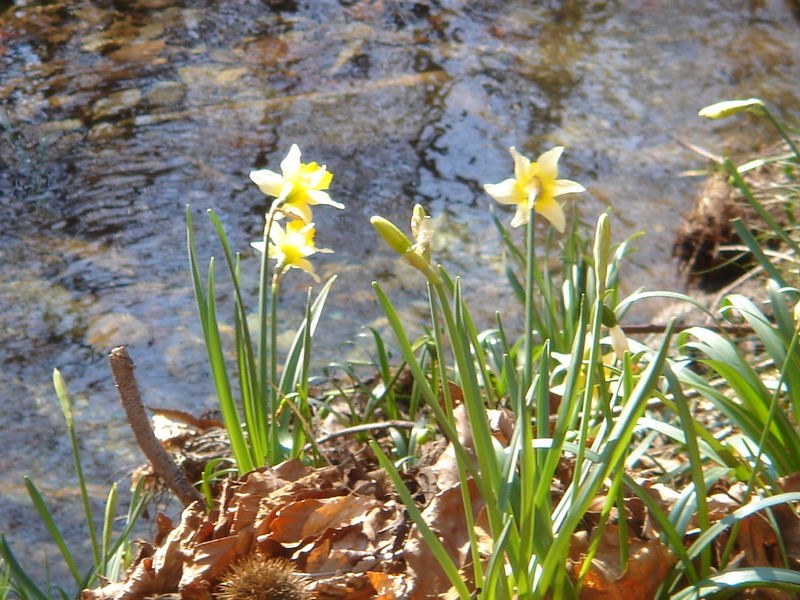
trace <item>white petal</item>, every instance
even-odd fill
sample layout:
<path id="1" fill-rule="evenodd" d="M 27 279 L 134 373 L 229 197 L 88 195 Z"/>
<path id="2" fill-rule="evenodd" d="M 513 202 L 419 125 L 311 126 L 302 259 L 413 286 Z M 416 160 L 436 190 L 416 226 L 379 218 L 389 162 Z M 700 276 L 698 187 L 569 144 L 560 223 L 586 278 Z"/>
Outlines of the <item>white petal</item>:
<path id="1" fill-rule="evenodd" d="M 301 152 L 297 144 L 292 144 L 292 145 L 287 155 L 280 164 L 282 172 L 284 177 L 289 178 L 296 174 L 300 167 L 300 162 Z"/>
<path id="2" fill-rule="evenodd" d="M 275 245 L 279 245 L 285 239 L 286 233 L 282 227 L 277 221 L 273 221 L 272 225 L 269 232 L 269 240 Z"/>
<path id="3" fill-rule="evenodd" d="M 553 179 L 557 178 L 558 172 L 558 161 L 564 149 L 562 146 L 557 146 L 539 156 L 537 163 L 541 176 Z"/>
<path id="4" fill-rule="evenodd" d="M 262 253 L 264 252 L 265 245 L 263 241 L 258 241 L 256 242 L 251 242 L 251 247 Z"/>
<path id="5" fill-rule="evenodd" d="M 484 190 L 498 202 L 504 204 L 516 204 L 520 202 L 519 194 L 516 185 L 518 180 L 509 178 L 497 184 L 484 184 Z"/>
<path id="6" fill-rule="evenodd" d="M 563 209 L 554 199 L 546 202 L 539 202 L 535 204 L 535 210 L 547 219 L 560 233 L 564 232 L 566 223 Z"/>
<path id="7" fill-rule="evenodd" d="M 583 185 L 579 183 L 570 180 L 560 179 L 555 181 L 555 185 L 554 196 L 558 196 L 562 194 L 571 193 L 578 193 L 586 191 Z"/>
<path id="8" fill-rule="evenodd" d="M 278 197 L 281 194 L 281 190 L 284 180 L 282 176 L 270 170 L 264 169 L 250 172 L 250 179 L 259 187 L 260 191 L 266 195 Z"/>
<path id="9" fill-rule="evenodd" d="M 515 178 L 519 181 L 524 181 L 528 179 L 529 175 L 531 160 L 518 152 L 513 146 L 508 149 L 514 161 L 514 168 Z"/>
<path id="10" fill-rule="evenodd" d="M 527 224 L 529 219 L 529 212 L 526 204 L 518 204 L 516 212 L 510 224 L 512 228 L 513 227 L 518 227 L 522 225 Z"/>
<path id="11" fill-rule="evenodd" d="M 338 202 L 332 200 L 327 192 L 322 191 L 318 190 L 309 190 L 307 194 L 310 200 L 312 200 L 311 204 L 320 204 L 329 205 L 340 209 L 344 209 L 344 205 Z"/>
<path id="12" fill-rule="evenodd" d="M 612 347 L 618 358 L 622 359 L 625 352 L 629 350 L 627 339 L 623 329 L 618 325 L 615 326 L 608 329 L 612 342 Z"/>

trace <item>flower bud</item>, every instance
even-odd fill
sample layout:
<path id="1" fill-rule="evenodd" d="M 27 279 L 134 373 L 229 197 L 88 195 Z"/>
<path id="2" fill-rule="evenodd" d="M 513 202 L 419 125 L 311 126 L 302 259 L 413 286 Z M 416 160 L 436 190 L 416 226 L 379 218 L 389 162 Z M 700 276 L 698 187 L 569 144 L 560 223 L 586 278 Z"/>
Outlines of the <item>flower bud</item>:
<path id="1" fill-rule="evenodd" d="M 722 101 L 705 107 L 699 111 L 698 115 L 712 119 L 718 119 L 727 117 L 742 112 L 750 112 L 754 114 L 760 114 L 765 104 L 759 98 L 751 98 L 749 99 Z"/>
<path id="2" fill-rule="evenodd" d="M 372 216 L 370 221 L 376 231 L 391 248 L 401 255 L 404 255 L 407 251 L 411 249 L 412 243 L 404 233 L 392 223 L 383 217 L 377 216 Z"/>

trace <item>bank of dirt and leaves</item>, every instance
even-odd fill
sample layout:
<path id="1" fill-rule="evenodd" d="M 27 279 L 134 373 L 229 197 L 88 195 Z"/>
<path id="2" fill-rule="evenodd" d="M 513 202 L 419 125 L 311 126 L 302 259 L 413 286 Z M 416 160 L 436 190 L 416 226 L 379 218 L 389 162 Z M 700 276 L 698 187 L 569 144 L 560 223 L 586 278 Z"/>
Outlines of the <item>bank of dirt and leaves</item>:
<path id="1" fill-rule="evenodd" d="M 158 411 L 159 422 L 172 421 L 171 433 L 157 442 L 140 402 L 130 359 L 124 349 L 114 349 L 110 359 L 119 394 L 149 465 L 139 477 L 126 524 L 134 521 L 154 481 L 173 490 L 186 506 L 177 520 L 158 514 L 154 539 L 131 544 L 130 530 L 113 526 L 114 490 L 101 532 L 94 529 L 95 567 L 88 575 L 71 568 L 82 600 L 135 600 L 162 596 L 195 600 L 362 599 L 586 599 L 794 598 L 800 589 L 800 435 L 800 371 L 796 217 L 800 158 L 788 130 L 759 99 L 716 104 L 700 113 L 715 119 L 745 112 L 774 124 L 786 143 L 778 152 L 737 166 L 727 156 L 717 163 L 718 184 L 742 204 L 716 211 L 739 237 L 715 245 L 734 254 L 756 294 L 747 296 L 731 284 L 708 306 L 680 293 L 639 291 L 622 298 L 619 271 L 635 240 L 614 241 L 610 215 L 601 215 L 593 232 L 568 224 L 559 196 L 583 192 L 581 184 L 557 177 L 561 148 L 550 149 L 533 161 L 512 147 L 513 177 L 484 187 L 489 196 L 516 209 L 508 229 L 505 216 L 492 216 L 505 246 L 504 275 L 520 304 L 521 328 L 510 315 L 499 315 L 493 328 L 477 331 L 458 279 L 437 264 L 431 253 L 432 222 L 420 205 L 412 211 L 410 235 L 380 216 L 371 220 L 377 234 L 416 270 L 430 297 L 430 319 L 423 334 L 412 338 L 390 299 L 376 283 L 375 293 L 387 316 L 387 333 L 372 332 L 371 364 L 343 368 L 322 387 L 310 386 L 309 359 L 314 330 L 324 323 L 324 301 L 332 280 L 312 299 L 289 352 L 279 353 L 276 341 L 281 280 L 296 268 L 317 278 L 310 257 L 326 250 L 316 247 L 312 212 L 319 204 L 342 208 L 328 193 L 332 175 L 322 165 L 300 162 L 300 149 L 293 145 L 278 171 L 255 171 L 250 178 L 271 198 L 263 239 L 252 244 L 262 257 L 256 316 L 239 288 L 239 264 L 217 215 L 210 213 L 234 287 L 235 356 L 224 353 L 219 340 L 213 262 L 202 270 L 194 249 L 190 213 L 187 222 L 192 280 L 220 406 L 219 416 L 199 418 L 174 411 Z M 660 296 L 694 307 L 697 320 L 640 326 L 625 322 L 629 307 Z M 17 597 L 45 600 L 59 593 L 38 587 L 4 540 L 0 545 L 6 589 Z M 682 237 L 675 248 L 698 277 L 713 265 L 698 262 L 710 242 L 695 252 Z M 71 437 L 75 440 L 67 386 L 56 372 L 56 386 Z M 32 481 L 27 484 L 45 520 L 48 512 Z"/>

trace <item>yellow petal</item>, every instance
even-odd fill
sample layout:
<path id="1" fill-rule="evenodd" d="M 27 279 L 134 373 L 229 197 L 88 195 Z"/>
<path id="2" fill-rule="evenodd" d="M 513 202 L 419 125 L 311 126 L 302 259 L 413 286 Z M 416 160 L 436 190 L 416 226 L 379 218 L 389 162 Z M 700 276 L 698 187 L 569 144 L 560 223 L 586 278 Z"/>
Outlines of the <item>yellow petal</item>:
<path id="1" fill-rule="evenodd" d="M 558 161 L 564 149 L 562 146 L 557 146 L 540 155 L 537 161 L 540 177 L 552 179 L 556 179 L 558 174 Z"/>
<path id="2" fill-rule="evenodd" d="M 307 259 L 303 258 L 299 258 L 294 261 L 291 265 L 293 267 L 299 268 L 305 271 L 311 275 L 316 281 L 320 281 L 320 279 L 315 272 L 313 266 Z"/>
<path id="3" fill-rule="evenodd" d="M 518 204 L 525 201 L 525 197 L 521 195 L 517 185 L 517 179 L 507 179 L 497 184 L 484 184 L 484 190 L 498 202 L 504 204 Z"/>
<path id="4" fill-rule="evenodd" d="M 578 193 L 586 191 L 584 187 L 579 183 L 569 180 L 559 179 L 555 181 L 553 195 L 557 196 L 568 193 Z"/>
<path id="5" fill-rule="evenodd" d="M 535 210 L 549 221 L 559 232 L 563 233 L 565 229 L 565 216 L 562 208 L 554 199 L 542 199 L 535 204 Z"/>
<path id="6" fill-rule="evenodd" d="M 324 173 L 317 185 L 316 188 L 317 189 L 323 190 L 328 188 L 332 180 L 333 175 L 331 172 L 327 171 L 325 166 L 323 166 L 322 169 Z"/>
<path id="7" fill-rule="evenodd" d="M 281 210 L 288 215 L 295 217 L 305 223 L 309 223 L 313 221 L 313 215 L 310 206 L 305 202 L 287 202 L 281 206 Z"/>
<path id="8" fill-rule="evenodd" d="M 251 180 L 259 187 L 260 191 L 266 195 L 277 197 L 281 195 L 282 187 L 284 181 L 282 176 L 270 170 L 264 169 L 262 170 L 253 171 L 249 174 Z"/>
<path id="9" fill-rule="evenodd" d="M 320 166 L 315 162 L 304 165 L 301 164 L 301 170 L 306 174 L 308 187 L 311 189 L 327 189 L 332 178 L 332 174 L 327 172 L 325 166 Z"/>

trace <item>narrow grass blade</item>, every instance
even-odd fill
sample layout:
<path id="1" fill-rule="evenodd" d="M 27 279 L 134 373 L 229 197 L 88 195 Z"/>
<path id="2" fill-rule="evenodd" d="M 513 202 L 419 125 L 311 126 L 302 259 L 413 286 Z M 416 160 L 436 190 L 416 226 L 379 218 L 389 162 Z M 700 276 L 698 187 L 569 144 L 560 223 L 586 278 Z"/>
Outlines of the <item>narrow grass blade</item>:
<path id="1" fill-rule="evenodd" d="M 662 371 L 665 362 L 674 321 L 668 327 L 658 352 L 651 360 L 621 412 L 615 421 L 602 452 L 603 460 L 600 466 L 589 471 L 585 479 L 575 493 L 567 492 L 556 510 L 554 521 L 557 532 L 551 551 L 543 561 L 539 583 L 546 589 L 550 586 L 554 574 L 566 558 L 572 534 L 596 495 L 605 478 L 622 464 L 637 422 L 645 408 L 646 402 Z M 583 452 L 584 443 L 580 443 L 579 452 Z"/>
<path id="2" fill-rule="evenodd" d="M 104 576 L 106 575 L 107 564 L 113 531 L 114 520 L 116 515 L 118 496 L 118 487 L 115 481 L 111 487 L 108 494 L 105 505 L 101 542 L 102 560 L 98 566 L 97 573 Z"/>
<path id="3" fill-rule="evenodd" d="M 53 370 L 53 383 L 62 413 L 64 417 L 70 441 L 74 465 L 81 495 L 81 500 L 95 564 L 99 563 L 102 556 L 94 524 L 93 512 L 91 506 L 91 501 L 88 492 L 79 451 L 79 445 L 73 419 L 72 404 L 66 380 L 58 369 Z"/>
<path id="4" fill-rule="evenodd" d="M 640 301 L 652 298 L 664 298 L 687 303 L 698 309 L 710 318 L 714 319 L 713 313 L 703 304 L 698 300 L 687 295 L 675 292 L 658 291 L 636 292 L 628 296 L 619 302 L 615 308 L 615 312 L 619 314 L 627 309 L 631 305 Z"/>
<path id="5" fill-rule="evenodd" d="M 741 176 L 736 167 L 729 158 L 725 158 L 723 163 L 735 186 L 739 188 L 745 198 L 751 206 L 758 214 L 761 219 L 772 229 L 773 233 L 777 236 L 791 249 L 795 256 L 800 256 L 800 248 L 794 240 L 789 236 L 781 225 L 776 222 L 763 206 L 753 195 L 748 185 Z"/>
<path id="6" fill-rule="evenodd" d="M 83 580 L 72 555 L 67 546 L 64 538 L 43 498 L 33 482 L 26 476 L 24 480 L 25 485 L 32 502 L 38 514 L 40 519 L 49 533 L 61 553 L 65 563 L 74 579 L 77 586 L 81 587 Z"/>
<path id="7" fill-rule="evenodd" d="M 209 217 L 213 224 L 224 253 L 234 292 L 234 315 L 242 399 L 250 442 L 255 460 L 255 464 L 259 464 L 267 454 L 266 411 L 266 399 L 259 394 L 258 385 L 258 376 L 251 335 L 248 327 L 247 310 L 241 293 L 239 281 L 240 277 L 238 255 L 235 260 L 222 225 L 214 210 L 207 210 Z"/>
<path id="8" fill-rule="evenodd" d="M 718 574 L 698 582 L 695 586 L 688 587 L 671 596 L 670 600 L 698 600 L 706 598 L 728 597 L 738 591 L 748 588 L 770 588 L 796 592 L 800 592 L 800 573 L 787 569 L 764 567 L 755 567 L 753 568 L 735 569 Z"/>
<path id="9" fill-rule="evenodd" d="M 479 481 L 478 473 L 463 446 L 459 441 L 456 430 L 451 419 L 440 406 L 437 395 L 431 387 L 419 363 L 414 355 L 414 351 L 407 337 L 397 314 L 389 299 L 377 283 L 373 283 L 373 287 L 397 340 L 401 352 L 426 402 L 435 415 L 437 422 L 445 436 L 454 446 L 457 455 L 467 466 L 470 471 L 470 475 Z"/>
<path id="10" fill-rule="evenodd" d="M 763 509 L 780 504 L 800 501 L 800 492 L 790 492 L 759 499 L 740 508 L 712 525 L 703 533 L 698 538 L 690 547 L 687 552 L 690 558 L 693 559 L 720 534 L 735 523 Z"/>
<path id="11" fill-rule="evenodd" d="M 782 286 L 787 285 L 783 277 L 778 270 L 764 253 L 761 249 L 760 244 L 740 218 L 735 218 L 731 222 L 736 232 L 748 248 L 750 252 L 759 264 L 765 271 L 771 279 L 777 282 Z"/>
<path id="12" fill-rule="evenodd" d="M 301 372 L 298 368 L 302 365 L 303 357 L 310 353 L 310 348 L 305 348 L 306 332 L 306 327 L 309 326 L 309 338 L 314 336 L 326 301 L 330 291 L 336 279 L 335 274 L 326 282 L 314 301 L 310 310 L 310 320 L 304 319 L 296 333 L 284 363 L 284 370 L 280 382 L 281 393 L 285 395 L 294 391 L 299 382 Z"/>
<path id="13" fill-rule="evenodd" d="M 219 400 L 224 423 L 231 441 L 231 446 L 240 475 L 255 468 L 251 451 L 246 442 L 237 406 L 230 386 L 221 343 L 216 315 L 216 307 L 214 295 L 214 258 L 209 262 L 208 277 L 208 290 L 206 296 L 207 301 L 205 313 L 207 320 L 204 330 L 206 334 L 206 344 L 212 375 Z"/>
<path id="14" fill-rule="evenodd" d="M 708 511 L 707 496 L 702 459 L 697 438 L 692 435 L 686 435 L 685 441 L 691 477 L 694 485 L 697 522 L 702 533 L 710 527 L 710 520 Z M 694 422 L 685 396 L 678 380 L 668 364 L 665 364 L 663 371 L 668 387 L 672 394 L 682 427 L 687 432 L 694 428 Z M 701 555 L 701 561 L 700 576 L 706 576 L 710 573 L 711 565 L 711 558 L 710 549 L 705 549 Z"/>
<path id="15" fill-rule="evenodd" d="M 145 487 L 145 478 L 140 478 L 132 493 L 128 510 L 125 520 L 125 525 L 109 549 L 108 554 L 112 559 L 107 561 L 108 567 L 107 571 L 109 579 L 114 580 L 118 578 L 123 565 L 120 557 L 125 547 L 130 545 L 131 537 L 133 530 L 150 498 L 150 495 L 144 491 Z"/>
<path id="16" fill-rule="evenodd" d="M 15 587 L 19 592 L 32 600 L 51 600 L 34 582 L 20 564 L 8 544 L 4 535 L 0 534 L 0 557 L 5 563 L 9 571 L 9 576 Z"/>
<path id="17" fill-rule="evenodd" d="M 380 375 L 382 384 L 382 388 L 377 395 L 372 392 L 372 396 L 365 412 L 365 419 L 369 419 L 377 404 L 383 404 L 387 415 L 391 419 L 396 419 L 400 417 L 396 407 L 394 387 L 396 381 L 401 372 L 401 368 L 397 369 L 394 375 L 392 375 L 388 354 L 385 345 L 381 336 L 376 329 L 370 327 L 369 329 L 372 335 L 377 354 L 376 366 Z M 410 419 L 415 419 L 415 414 L 411 412 Z"/>

